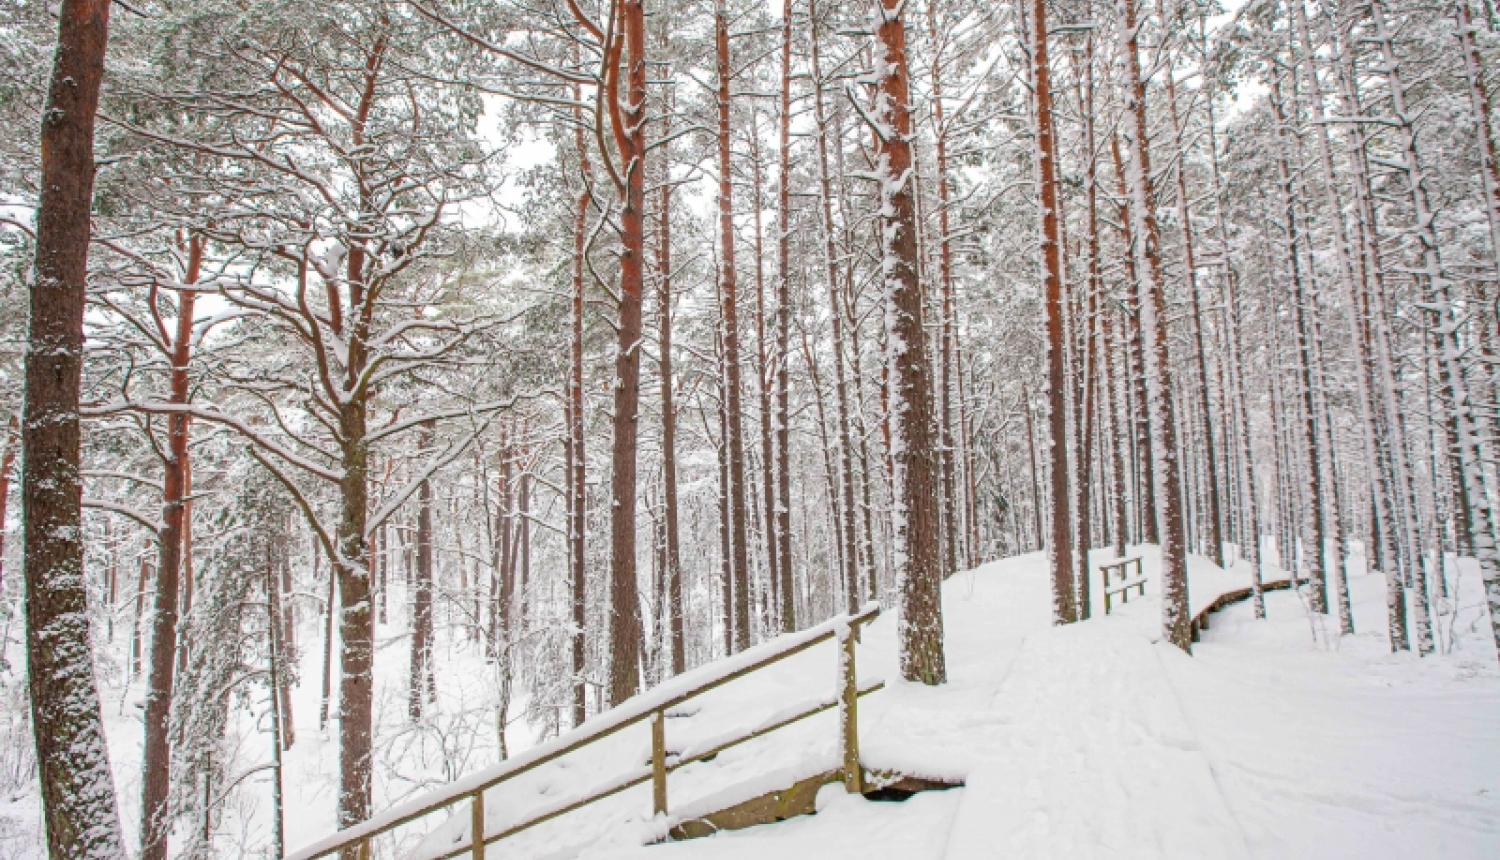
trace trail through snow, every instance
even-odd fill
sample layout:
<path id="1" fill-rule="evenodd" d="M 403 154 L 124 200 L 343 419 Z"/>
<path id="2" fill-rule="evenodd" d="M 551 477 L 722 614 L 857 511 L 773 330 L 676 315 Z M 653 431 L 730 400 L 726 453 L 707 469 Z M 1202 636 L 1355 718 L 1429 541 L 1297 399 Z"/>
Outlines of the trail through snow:
<path id="1" fill-rule="evenodd" d="M 1339 638 L 1337 620 L 1311 617 L 1293 591 L 1267 593 L 1268 619 L 1255 620 L 1248 601 L 1216 614 L 1191 658 L 1161 641 L 1157 552 L 1139 546 L 1148 590 L 1105 617 L 1097 586 L 1092 621 L 1053 629 L 1045 556 L 1036 552 L 956 574 L 943 586 L 949 683 L 935 689 L 903 682 L 896 671 L 895 617 L 890 612 L 868 628 L 857 651 L 861 686 L 884 678 L 888 688 L 860 700 L 860 736 L 866 768 L 966 782 L 965 788 L 920 794 L 903 803 L 876 802 L 826 786 L 818 796 L 818 814 L 704 839 L 656 845 L 674 820 L 721 808 L 839 766 L 834 711 L 673 772 L 668 783 L 671 818 L 652 818 L 649 783 L 492 845 L 488 856 L 545 860 L 737 860 L 816 857 L 867 860 L 982 860 L 986 858 L 1306 860 L 1492 859 L 1500 856 L 1500 680 L 1478 573 L 1467 560 L 1448 576 L 1454 596 L 1440 625 L 1444 653 L 1426 658 L 1389 654 L 1384 638 L 1384 585 L 1355 552 L 1349 567 L 1357 636 Z M 380 808 L 490 763 L 494 757 L 484 704 L 488 670 L 479 662 L 438 673 L 445 702 L 460 716 L 419 733 L 404 727 L 403 661 L 383 659 L 382 737 L 403 764 Z M 673 709 L 665 725 L 669 750 L 700 749 L 832 695 L 837 688 L 835 649 L 826 643 Z M 648 765 L 649 729 L 643 723 L 487 793 L 488 829 L 491 833 Z M 331 832 L 337 744 L 316 727 L 316 648 L 308 647 L 297 702 L 299 741 L 287 760 L 288 848 L 293 849 Z M 462 806 L 407 827 L 376 856 L 420 860 L 467 841 L 468 809 Z M 110 740 L 127 826 L 133 827 L 140 735 L 138 712 L 112 699 Z M 1249 567 L 1220 568 L 1190 556 L 1191 600 L 1195 612 L 1224 591 L 1249 584 Z M 35 797 L 6 799 L 0 813 L 33 817 Z M 0 842 L 0 859 L 40 856 L 13 841 Z M 524 726 L 510 731 L 513 756 L 528 745 Z M 265 824 L 267 808 L 246 808 L 246 819 Z M 1105 549 L 1093 554 L 1093 570 L 1113 557 Z M 247 830 L 243 844 L 265 844 Z"/>
<path id="2" fill-rule="evenodd" d="M 860 716 L 865 765 L 967 781 L 964 789 L 920 795 L 904 804 L 876 803 L 826 788 L 817 816 L 696 841 L 624 851 L 616 844 L 608 856 L 639 858 L 829 857 L 958 860 L 973 858 L 1264 858 L 1270 860 L 1349 858 L 1492 858 L 1500 856 L 1500 677 L 1486 636 L 1477 574 L 1463 566 L 1452 653 L 1425 659 L 1386 653 L 1383 582 L 1352 559 L 1350 582 L 1359 635 L 1335 640 L 1338 626 L 1311 619 L 1294 591 L 1268 593 L 1268 620 L 1256 621 L 1248 601 L 1219 613 L 1190 658 L 1160 640 L 1156 552 L 1150 547 L 1133 550 L 1144 555 L 1149 594 L 1105 615 L 1099 602 L 1092 622 L 1050 628 L 1045 556 L 1033 553 L 956 575 L 944 588 L 950 683 L 936 690 L 895 682 L 893 625 L 883 619 L 866 638 L 860 659 L 888 678 L 889 690 L 868 698 Z M 1195 556 L 1190 559 L 1195 611 L 1225 590 L 1249 584 L 1244 564 L 1224 571 Z M 1112 558 L 1107 550 L 1093 555 L 1094 565 Z"/>

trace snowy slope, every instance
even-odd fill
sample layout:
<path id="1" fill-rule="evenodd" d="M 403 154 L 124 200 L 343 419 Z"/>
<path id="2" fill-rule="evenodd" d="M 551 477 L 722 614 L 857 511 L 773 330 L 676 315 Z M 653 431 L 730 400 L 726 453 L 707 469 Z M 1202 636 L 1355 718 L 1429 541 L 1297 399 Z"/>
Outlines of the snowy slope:
<path id="1" fill-rule="evenodd" d="M 676 819 L 734 803 L 838 766 L 834 714 L 825 714 L 671 774 L 669 819 L 652 819 L 648 784 L 493 845 L 489 856 L 513 858 L 703 858 L 1159 858 L 1500 858 L 1500 681 L 1476 571 L 1449 569 L 1457 606 L 1441 623 L 1445 653 L 1425 659 L 1386 653 L 1382 581 L 1351 562 L 1357 636 L 1338 638 L 1337 624 L 1310 617 L 1292 591 L 1267 594 L 1268 620 L 1255 621 L 1246 602 L 1218 614 L 1191 658 L 1160 642 L 1155 551 L 1143 547 L 1148 594 L 1105 617 L 1097 593 L 1093 621 L 1052 629 L 1045 556 L 1032 553 L 955 575 L 944 588 L 949 683 L 936 689 L 902 683 L 896 671 L 895 618 L 888 613 L 867 630 L 857 656 L 862 686 L 883 678 L 888 688 L 861 700 L 861 746 L 866 767 L 967 782 L 965 789 L 921 794 L 904 803 L 879 803 L 824 788 L 818 815 L 689 842 L 652 845 Z M 456 647 L 443 654 L 455 671 L 438 673 L 444 702 L 473 705 L 426 734 L 405 729 L 399 676 L 388 677 L 380 709 L 386 742 L 411 747 L 397 759 L 413 763 L 412 772 L 382 774 L 381 809 L 494 761 L 484 665 Z M 669 749 L 698 748 L 833 694 L 837 684 L 833 646 L 828 643 L 715 691 L 673 713 L 666 726 Z M 557 806 L 647 763 L 649 730 L 643 725 L 492 791 L 487 797 L 491 833 L 528 814 Z M 329 834 L 336 774 L 335 742 L 316 730 L 316 685 L 305 678 L 297 699 L 299 740 L 288 760 L 288 849 Z M 110 699 L 111 739 L 126 821 L 133 826 L 139 724 L 130 696 Z M 379 856 L 419 857 L 466 838 L 467 810 L 411 826 Z M 1194 610 L 1249 580 L 1243 564 L 1226 572 L 1195 556 L 1190 559 Z M 519 754 L 530 732 L 517 726 L 510 753 Z M 264 821 L 267 809 L 245 809 L 246 820 Z"/>
<path id="2" fill-rule="evenodd" d="M 874 803 L 825 788 L 823 810 L 815 817 L 675 845 L 577 855 L 670 858 L 824 857 L 893 858 L 1492 858 L 1500 855 L 1500 677 L 1483 631 L 1471 627 L 1483 611 L 1474 573 L 1458 577 L 1460 608 L 1452 652 L 1428 659 L 1388 655 L 1383 638 L 1383 588 L 1379 578 L 1356 572 L 1351 583 L 1358 634 L 1320 647 L 1297 596 L 1289 591 L 1268 595 L 1268 621 L 1254 621 L 1248 602 L 1220 613 L 1191 658 L 1158 641 L 1158 607 L 1154 597 L 1132 603 L 1108 617 L 1061 629 L 1049 628 L 1044 556 L 1035 553 L 955 576 L 944 590 L 951 683 L 935 691 L 898 683 L 865 701 L 861 734 L 867 765 L 967 780 L 964 790 L 918 796 L 905 804 Z M 1249 578 L 1243 566 L 1224 572 L 1195 557 L 1192 567 L 1195 608 Z M 892 625 L 881 623 L 864 646 L 894 679 Z M 1153 551 L 1146 549 L 1146 575 L 1155 577 Z"/>

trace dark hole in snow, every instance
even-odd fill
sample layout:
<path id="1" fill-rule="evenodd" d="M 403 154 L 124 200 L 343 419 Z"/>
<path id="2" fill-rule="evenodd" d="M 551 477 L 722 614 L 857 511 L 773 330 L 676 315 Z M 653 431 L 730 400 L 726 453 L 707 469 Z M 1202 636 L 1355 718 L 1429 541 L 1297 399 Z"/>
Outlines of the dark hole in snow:
<path id="1" fill-rule="evenodd" d="M 919 792 L 893 787 L 886 787 L 863 794 L 867 800 L 881 802 L 904 802 Z"/>
<path id="2" fill-rule="evenodd" d="M 903 777 L 896 781 L 863 793 L 865 799 L 877 802 L 905 802 L 918 793 L 929 791 L 942 791 L 963 786 L 963 782 L 948 782 L 917 777 Z"/>

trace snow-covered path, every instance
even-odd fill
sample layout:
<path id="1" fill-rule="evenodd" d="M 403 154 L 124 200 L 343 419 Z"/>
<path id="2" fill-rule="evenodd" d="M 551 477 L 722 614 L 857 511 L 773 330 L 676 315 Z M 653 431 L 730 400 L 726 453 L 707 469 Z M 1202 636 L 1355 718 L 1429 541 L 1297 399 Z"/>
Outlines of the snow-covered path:
<path id="1" fill-rule="evenodd" d="M 1384 653 L 1382 583 L 1373 575 L 1351 577 L 1359 635 L 1315 645 L 1312 623 L 1291 591 L 1268 594 L 1269 620 L 1254 621 L 1248 602 L 1220 613 L 1191 658 L 1160 642 L 1156 589 L 1106 618 L 1055 630 L 1049 626 L 1045 559 L 1036 553 L 956 575 L 944 589 L 950 683 L 934 690 L 895 682 L 893 627 L 887 619 L 871 630 L 861 650 L 862 669 L 886 676 L 891 688 L 866 700 L 862 713 L 862 750 L 867 767 L 966 780 L 962 790 L 918 795 L 904 804 L 875 803 L 825 787 L 819 815 L 702 840 L 630 850 L 616 842 L 578 856 L 717 858 L 783 857 L 944 858 L 1492 858 L 1500 854 L 1500 677 L 1484 635 L 1465 627 L 1482 617 L 1473 575 L 1459 578 L 1461 601 L 1453 653 L 1424 660 Z M 1225 572 L 1194 558 L 1194 608 L 1247 581 L 1244 567 Z M 1156 578 L 1154 552 L 1145 550 L 1147 577 Z"/>

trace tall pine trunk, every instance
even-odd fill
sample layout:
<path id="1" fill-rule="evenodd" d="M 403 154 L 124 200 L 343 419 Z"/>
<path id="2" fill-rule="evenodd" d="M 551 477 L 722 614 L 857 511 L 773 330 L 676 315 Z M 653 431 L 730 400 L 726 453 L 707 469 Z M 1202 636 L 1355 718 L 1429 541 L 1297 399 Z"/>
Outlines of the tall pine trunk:
<path id="1" fill-rule="evenodd" d="M 31 291 L 22 429 L 23 560 L 30 702 L 47 845 L 51 860 L 111 860 L 126 856 L 90 652 L 88 593 L 82 538 L 79 407 L 94 174 L 94 124 L 103 74 L 108 31 L 109 0 L 64 0 L 59 11 L 59 37 L 42 120 L 40 196 L 36 222 L 34 283 Z"/>
<path id="2" fill-rule="evenodd" d="M 141 844 L 141 860 L 166 860 L 171 826 L 168 803 L 170 788 L 170 762 L 169 721 L 178 657 L 177 632 L 186 535 L 189 453 L 189 418 L 184 412 L 168 416 L 168 446 L 163 485 L 163 524 L 159 537 L 159 566 L 153 607 L 152 636 L 144 724 Z M 190 395 L 189 364 L 192 358 L 194 293 L 191 288 L 179 292 L 176 326 L 169 356 L 171 364 L 169 402 L 186 407 Z M 196 285 L 201 269 L 203 246 L 201 237 L 191 237 L 185 284 Z"/>
<path id="3" fill-rule="evenodd" d="M 685 670 L 682 570 L 680 551 L 676 448 L 676 414 L 672 349 L 671 181 L 664 181 L 661 190 L 658 237 L 658 266 L 660 274 L 660 292 L 658 302 L 659 375 L 661 389 L 662 443 L 665 592 L 667 602 L 670 666 L 673 676 Z"/>
<path id="4" fill-rule="evenodd" d="M 715 31 L 717 74 L 718 156 L 718 199 L 720 242 L 720 281 L 722 289 L 726 452 L 729 479 L 727 497 L 730 531 L 730 572 L 733 585 L 733 651 L 737 652 L 750 646 L 747 504 L 738 321 L 738 291 L 733 214 L 733 181 L 731 159 L 730 83 L 731 78 L 727 0 L 717 0 L 715 7 Z"/>
<path id="5" fill-rule="evenodd" d="M 891 416 L 896 483 L 895 514 L 895 572 L 901 599 L 900 667 L 904 679 L 936 685 L 946 680 L 941 599 L 940 518 L 940 468 L 933 399 L 933 381 L 923 324 L 923 298 L 919 281 L 910 94 L 902 0 L 882 0 L 876 47 L 885 59 L 877 83 L 875 120 L 878 124 L 882 267 L 887 303 L 887 349 L 891 378 Z"/>
<path id="6" fill-rule="evenodd" d="M 565 452 L 567 477 L 565 490 L 568 501 L 567 545 L 570 579 L 571 630 L 569 647 L 571 682 L 571 721 L 575 727 L 586 719 L 585 661 L 586 590 L 585 550 L 586 546 L 586 479 L 584 389 L 584 311 L 586 303 L 585 258 L 587 251 L 588 212 L 592 204 L 593 174 L 581 109 L 575 109 L 575 141 L 582 181 L 574 216 L 574 255 L 572 271 L 570 360 L 566 412 L 568 427 Z M 581 101 L 580 87 L 574 86 L 575 101 Z"/>
<path id="7" fill-rule="evenodd" d="M 1165 285 L 1163 278 L 1149 147 L 1145 84 L 1141 74 L 1135 0 L 1120 0 L 1120 29 L 1130 158 L 1128 164 L 1131 218 L 1139 245 L 1136 251 L 1140 260 L 1138 286 L 1140 326 L 1145 342 L 1146 403 L 1151 427 L 1150 451 L 1161 543 L 1161 600 L 1164 638 L 1185 650 L 1190 650 L 1191 640 L 1184 519 L 1181 504 L 1180 457 L 1168 342 Z"/>
<path id="8" fill-rule="evenodd" d="M 1052 106 L 1045 0 L 1033 0 L 1031 20 L 1031 61 L 1033 92 L 1033 169 L 1040 192 L 1040 247 L 1046 329 L 1048 422 L 1047 473 L 1049 477 L 1048 506 L 1050 529 L 1047 546 L 1051 569 L 1052 620 L 1055 625 L 1077 621 L 1078 611 L 1075 596 L 1073 527 L 1067 411 L 1067 335 L 1064 317 L 1067 298 L 1062 268 L 1062 246 Z"/>
<path id="9" fill-rule="evenodd" d="M 642 634 L 636 566 L 636 502 L 642 300 L 644 273 L 644 223 L 646 148 L 644 131 L 647 74 L 643 0 L 623 0 L 619 7 L 627 58 L 627 96 L 624 101 L 621 158 L 625 172 L 624 206 L 619 218 L 622 230 L 620 299 L 612 422 L 613 426 L 611 493 L 610 631 L 608 703 L 616 706 L 639 691 L 639 668 Z"/>
<path id="10" fill-rule="evenodd" d="M 408 698 L 408 715 L 414 721 L 420 720 L 433 678 L 432 654 L 433 624 L 433 494 L 430 480 L 422 480 L 418 487 L 418 499 L 415 572 L 412 605 L 412 642 L 411 647 Z M 419 436 L 419 445 L 425 453 L 430 452 L 435 443 L 433 422 L 423 423 Z"/>
<path id="11" fill-rule="evenodd" d="M 790 264 L 790 162 L 792 18 L 792 0 L 783 0 L 778 158 L 777 325 L 776 335 L 778 359 L 776 377 L 776 542 L 777 570 L 781 580 L 778 592 L 781 601 L 779 612 L 782 632 L 792 632 L 797 628 L 792 573 L 790 500 L 790 431 L 789 424 L 791 281 Z M 813 86 L 818 88 L 821 84 L 814 72 Z"/>

